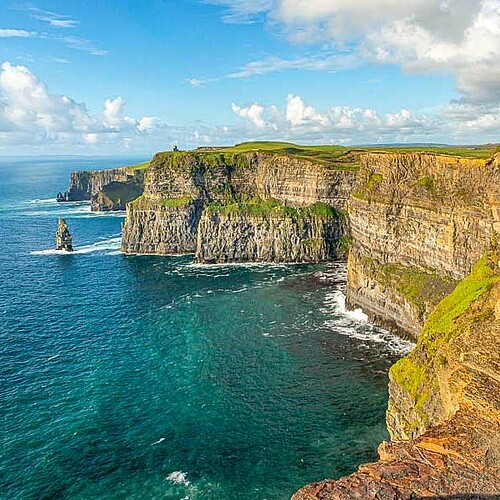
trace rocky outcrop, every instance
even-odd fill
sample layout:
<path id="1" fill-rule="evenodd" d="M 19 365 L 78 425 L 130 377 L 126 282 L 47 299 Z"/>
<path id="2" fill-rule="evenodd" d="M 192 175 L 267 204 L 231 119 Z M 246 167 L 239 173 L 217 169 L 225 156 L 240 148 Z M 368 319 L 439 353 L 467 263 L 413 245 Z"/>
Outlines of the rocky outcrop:
<path id="1" fill-rule="evenodd" d="M 141 195 L 144 189 L 144 169 L 133 169 L 124 167 L 115 169 L 90 171 L 80 171 L 71 173 L 69 190 L 64 193 L 58 193 L 57 198 L 57 202 L 80 201 L 91 201 L 91 207 L 93 211 L 101 211 L 124 210 L 126 204 Z"/>
<path id="2" fill-rule="evenodd" d="M 338 256 L 346 238 L 347 225 L 340 213 L 347 208 L 348 195 L 354 183 L 355 172 L 336 169 L 323 163 L 276 154 L 258 152 L 235 154 L 224 154 L 219 152 L 157 153 L 146 173 L 143 197 L 127 206 L 127 215 L 123 230 L 123 251 L 129 253 L 195 253 L 198 262 L 229 262 L 260 261 L 294 262 L 327 260 Z"/>
<path id="3" fill-rule="evenodd" d="M 482 257 L 469 276 L 447 297 L 430 314 L 414 351 L 390 369 L 390 398 L 387 421 L 393 441 L 379 446 L 380 462 L 361 466 L 357 473 L 336 481 L 326 481 L 307 486 L 293 496 L 293 500 L 332 499 L 387 499 L 452 498 L 498 498 L 500 494 L 500 374 L 500 273 L 498 253 L 492 252 Z"/>
<path id="4" fill-rule="evenodd" d="M 353 239 L 348 266 L 347 303 L 353 307 L 361 307 L 375 322 L 398 329 L 416 338 L 426 318 L 440 299 L 449 293 L 454 281 L 463 279 L 500 232 L 500 155 L 489 161 L 421 153 L 415 154 L 371 153 L 362 156 L 360 173 L 349 202 L 349 217 Z"/>
<path id="5" fill-rule="evenodd" d="M 62 250 L 70 252 L 74 251 L 73 250 L 72 241 L 72 237 L 69 231 L 68 225 L 64 219 L 60 218 L 59 217 L 55 240 L 56 244 L 56 250 Z"/>

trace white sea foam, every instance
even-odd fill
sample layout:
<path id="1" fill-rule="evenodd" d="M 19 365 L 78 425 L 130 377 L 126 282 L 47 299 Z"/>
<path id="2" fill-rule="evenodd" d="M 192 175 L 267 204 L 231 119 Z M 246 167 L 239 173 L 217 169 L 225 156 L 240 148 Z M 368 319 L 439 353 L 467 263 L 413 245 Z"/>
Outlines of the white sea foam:
<path id="1" fill-rule="evenodd" d="M 347 316 L 354 321 L 361 322 L 368 322 L 368 316 L 364 313 L 362 309 L 358 308 L 353 310 L 346 309 L 346 298 L 344 294 L 340 291 L 335 292 L 327 295 L 327 300 L 331 297 L 337 306 L 338 312 Z"/>
<path id="2" fill-rule="evenodd" d="M 336 317 L 330 320 L 325 321 L 325 325 L 340 334 L 366 342 L 369 345 L 374 343 L 385 345 L 392 353 L 404 355 L 408 353 L 416 346 L 413 343 L 402 339 L 381 328 L 369 324 L 367 315 L 360 309 L 352 311 L 347 309 L 345 303 L 345 295 L 339 290 L 326 295 L 325 307 L 322 311 L 329 314 L 334 314 Z"/>
<path id="3" fill-rule="evenodd" d="M 71 255 L 86 254 L 96 252 L 100 252 L 112 250 L 113 251 L 118 251 L 121 246 L 121 237 L 113 237 L 108 239 L 99 241 L 93 244 L 84 246 L 77 248 L 72 252 L 70 252 L 63 250 L 48 249 L 44 250 L 30 252 L 31 255 Z M 107 252 L 108 255 L 112 255 L 116 252 Z"/>
<path id="4" fill-rule="evenodd" d="M 164 440 L 165 442 L 165 438 L 163 437 L 161 438 L 155 442 L 150 445 L 153 446 L 154 446 L 159 444 L 163 442 Z"/>
<path id="5" fill-rule="evenodd" d="M 30 200 L 29 203 L 32 204 L 48 204 L 46 203 L 54 204 L 58 203 L 55 198 L 51 198 L 47 199 L 38 199 Z"/>
<path id="6" fill-rule="evenodd" d="M 190 485 L 190 481 L 187 480 L 187 473 L 180 471 L 173 471 L 165 478 L 169 481 L 174 484 L 179 485 L 183 485 L 187 487 L 191 486 Z"/>

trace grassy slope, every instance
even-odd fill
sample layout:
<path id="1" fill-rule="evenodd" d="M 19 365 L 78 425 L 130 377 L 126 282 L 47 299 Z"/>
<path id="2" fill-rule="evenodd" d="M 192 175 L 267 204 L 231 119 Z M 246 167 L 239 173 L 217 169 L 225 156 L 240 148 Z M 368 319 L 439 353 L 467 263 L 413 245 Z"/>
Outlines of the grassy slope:
<path id="1" fill-rule="evenodd" d="M 141 163 L 124 167 L 122 168 L 126 168 L 126 169 L 131 171 L 136 170 L 143 170 L 149 167 L 150 163 L 151 162 L 148 161 Z"/>
<path id="2" fill-rule="evenodd" d="M 453 292 L 440 302 L 427 320 L 424 326 L 415 349 L 411 354 L 397 362 L 390 370 L 391 376 L 410 396 L 414 402 L 416 411 L 419 412 L 435 388 L 436 382 L 435 378 L 436 362 L 445 355 L 446 349 L 452 338 L 460 332 L 459 323 L 460 317 L 465 313 L 472 303 L 484 293 L 489 290 L 492 284 L 500 280 L 496 264 L 498 257 L 496 253 L 491 253 L 483 257 L 475 266 L 470 275 L 460 282 Z M 425 414 L 421 415 L 425 420 Z"/>
<path id="3" fill-rule="evenodd" d="M 295 155 L 304 155 L 308 156 L 328 159 L 329 158 L 340 158 L 348 152 L 358 153 L 367 152 L 378 152 L 376 151 L 389 152 L 414 153 L 416 152 L 441 154 L 472 158 L 488 159 L 495 151 L 496 146 L 492 145 L 477 146 L 381 146 L 345 147 L 334 145 L 330 146 L 326 145 L 317 146 L 311 145 L 304 146 L 283 142 L 245 142 L 237 145 L 233 147 L 223 148 L 219 150 L 233 153 L 255 151 L 267 151 Z"/>

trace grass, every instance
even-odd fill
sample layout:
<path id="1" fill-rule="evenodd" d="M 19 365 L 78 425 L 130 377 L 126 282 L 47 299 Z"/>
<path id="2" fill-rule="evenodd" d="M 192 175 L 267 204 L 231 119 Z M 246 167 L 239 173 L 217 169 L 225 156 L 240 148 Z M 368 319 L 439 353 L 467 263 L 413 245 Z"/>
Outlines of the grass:
<path id="1" fill-rule="evenodd" d="M 129 204 L 135 209 L 142 210 L 153 210 L 159 207 L 176 208 L 182 207 L 189 204 L 194 200 L 190 197 L 166 198 L 162 199 L 154 200 L 149 199 L 143 196 L 141 196 Z"/>
<path id="2" fill-rule="evenodd" d="M 147 162 L 145 162 L 137 164 L 124 167 L 126 169 L 130 171 L 139 170 L 144 170 L 149 167 L 150 163 L 148 160 Z"/>
<path id="3" fill-rule="evenodd" d="M 264 200 L 258 196 L 257 196 L 243 202 L 238 202 L 221 205 L 223 204 L 212 203 L 207 207 L 210 212 L 224 215 L 235 214 L 241 214 L 259 217 L 280 217 L 285 216 L 296 219 L 303 219 L 313 217 L 326 217 L 338 218 L 345 215 L 325 203 L 318 203 L 305 207 L 290 207 L 273 198 Z"/>
<path id="4" fill-rule="evenodd" d="M 408 356 L 397 362 L 390 370 L 391 376 L 409 395 L 413 400 L 415 410 L 424 423 L 427 415 L 423 409 L 431 394 L 437 392 L 436 363 L 444 363 L 446 359 L 446 348 L 454 337 L 460 334 L 460 319 L 473 303 L 491 288 L 493 284 L 500 281 L 500 277 L 497 267 L 498 255 L 493 252 L 482 257 L 475 266 L 470 275 L 458 284 L 454 291 L 441 301 L 427 319 L 417 343 L 416 349 Z"/>
<path id="5" fill-rule="evenodd" d="M 496 145 L 485 145 L 483 146 L 392 146 L 382 147 L 370 146 L 365 149 L 368 151 L 373 151 L 405 153 L 428 153 L 453 156 L 474 159 L 488 159 L 495 153 Z"/>
<path id="6" fill-rule="evenodd" d="M 230 166 L 243 167 L 248 166 L 248 153 L 257 152 L 265 152 L 320 164 L 335 170 L 356 171 L 360 169 L 360 158 L 363 153 L 372 152 L 417 153 L 427 153 L 456 156 L 473 159 L 489 159 L 495 151 L 495 145 L 477 146 L 386 146 L 345 147 L 336 145 L 300 145 L 288 142 L 246 142 L 227 147 L 202 147 L 193 151 L 165 152 L 156 156 L 152 164 L 156 166 L 183 167 L 203 166 L 207 168 Z M 148 162 L 127 168 L 134 170 L 147 168 Z"/>

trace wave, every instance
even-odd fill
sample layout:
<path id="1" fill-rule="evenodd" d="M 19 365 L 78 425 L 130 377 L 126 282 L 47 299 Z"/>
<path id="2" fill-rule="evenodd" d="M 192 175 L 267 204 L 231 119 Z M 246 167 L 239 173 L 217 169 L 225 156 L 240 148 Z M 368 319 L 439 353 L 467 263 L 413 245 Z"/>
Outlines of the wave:
<path id="1" fill-rule="evenodd" d="M 360 308 L 353 311 L 346 309 L 346 300 L 345 295 L 339 290 L 326 295 L 326 307 L 323 312 L 335 314 L 335 318 L 325 321 L 325 325 L 339 334 L 365 342 L 381 344 L 388 348 L 392 353 L 400 355 L 405 355 L 412 351 L 416 344 L 405 340 L 379 327 L 372 325 L 368 322 L 368 317 Z"/>
<path id="2" fill-rule="evenodd" d="M 53 204 L 58 203 L 55 198 L 50 198 L 48 199 L 37 199 L 31 200 L 27 203 L 36 205 L 39 204 L 46 204 L 48 203 Z"/>
<path id="3" fill-rule="evenodd" d="M 70 252 L 63 250 L 49 249 L 30 252 L 31 255 L 71 255 L 86 254 L 96 252 L 102 252 L 111 250 L 114 252 L 107 252 L 107 255 L 113 255 L 117 254 L 113 251 L 118 251 L 121 246 L 121 236 L 113 237 L 105 240 L 99 241 L 93 244 L 84 246 L 77 248 L 72 252 Z"/>
<path id="4" fill-rule="evenodd" d="M 167 475 L 166 479 L 172 483 L 178 485 L 183 485 L 187 487 L 189 487 L 191 483 L 190 482 L 187 478 L 187 473 L 180 471 L 174 471 Z"/>

